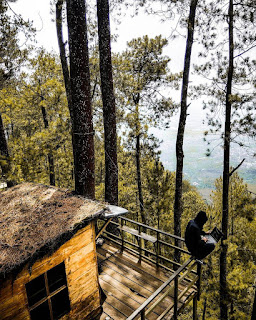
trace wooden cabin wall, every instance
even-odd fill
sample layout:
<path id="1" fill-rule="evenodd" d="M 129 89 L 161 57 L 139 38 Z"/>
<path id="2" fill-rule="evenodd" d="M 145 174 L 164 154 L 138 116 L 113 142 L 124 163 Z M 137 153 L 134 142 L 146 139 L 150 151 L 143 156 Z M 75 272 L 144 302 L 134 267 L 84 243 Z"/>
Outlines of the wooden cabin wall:
<path id="1" fill-rule="evenodd" d="M 100 309 L 100 301 L 97 262 L 94 223 L 91 222 L 84 228 L 79 231 L 68 241 L 64 244 L 50 257 L 46 257 L 35 263 L 32 267 L 30 274 L 27 266 L 19 273 L 14 282 L 10 279 L 0 283 L 0 320 L 25 320 L 30 319 L 26 293 L 25 284 L 64 261 L 65 265 L 68 287 L 71 309 L 70 313 L 62 317 L 63 320 L 76 319 L 83 319 L 90 318 L 90 313 L 95 312 Z"/>

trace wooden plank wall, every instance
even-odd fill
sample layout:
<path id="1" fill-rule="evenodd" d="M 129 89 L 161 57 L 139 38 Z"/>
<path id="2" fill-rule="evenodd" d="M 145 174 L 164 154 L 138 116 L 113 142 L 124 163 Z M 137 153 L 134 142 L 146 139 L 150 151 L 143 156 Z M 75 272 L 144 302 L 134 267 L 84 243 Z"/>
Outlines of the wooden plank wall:
<path id="1" fill-rule="evenodd" d="M 71 310 L 69 314 L 62 317 L 63 320 L 76 319 L 85 319 L 92 312 L 94 312 L 100 308 L 100 301 L 98 275 L 94 223 L 91 222 L 57 250 L 53 255 L 44 258 L 38 261 L 33 265 L 31 275 L 30 274 L 27 266 L 21 271 L 14 282 L 10 279 L 1 283 L 0 292 L 0 320 L 30 320 L 28 308 L 25 284 L 55 266 L 64 261 L 65 263 L 68 287 L 71 306 Z"/>

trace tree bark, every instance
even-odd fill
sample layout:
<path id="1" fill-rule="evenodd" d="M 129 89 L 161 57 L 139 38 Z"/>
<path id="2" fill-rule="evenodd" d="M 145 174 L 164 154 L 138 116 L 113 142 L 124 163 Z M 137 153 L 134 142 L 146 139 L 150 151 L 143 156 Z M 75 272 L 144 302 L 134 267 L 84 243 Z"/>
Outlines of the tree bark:
<path id="1" fill-rule="evenodd" d="M 144 211 L 144 204 L 142 188 L 141 177 L 141 165 L 140 160 L 141 156 L 140 139 L 140 134 L 137 134 L 136 137 L 136 164 L 137 176 L 137 180 L 138 194 L 140 211 L 141 219 L 143 224 L 147 224 L 147 223 Z"/>
<path id="2" fill-rule="evenodd" d="M 114 94 L 113 81 L 112 68 L 110 36 L 109 7 L 108 0 L 97 0 L 98 33 L 99 39 L 100 72 L 101 78 L 101 87 L 103 107 L 104 129 L 105 153 L 105 201 L 115 205 L 118 205 L 118 174 L 117 151 L 116 117 L 115 97 Z"/>
<path id="3" fill-rule="evenodd" d="M 94 159 L 94 133 L 92 119 L 90 88 L 89 58 L 88 49 L 87 30 L 85 4 L 84 0 L 67 0 L 67 15 L 69 44 L 70 66 L 70 75 L 71 91 L 73 115 L 73 149 L 74 161 L 75 189 L 76 193 L 92 199 L 95 199 L 95 176 L 94 172 L 95 168 Z"/>
<path id="4" fill-rule="evenodd" d="M 186 122 L 187 114 L 187 96 L 189 80 L 189 75 L 192 49 L 194 33 L 194 27 L 196 11 L 198 0 L 191 0 L 190 6 L 190 10 L 188 24 L 188 32 L 186 46 L 186 50 L 184 64 L 183 78 L 181 98 L 181 106 L 179 124 L 176 143 L 176 181 L 175 190 L 174 213 L 174 235 L 181 237 L 181 217 L 183 209 L 182 202 L 182 197 L 183 189 L 182 191 L 183 173 L 183 161 L 184 155 L 183 148 L 184 134 Z M 175 261 L 180 262 L 180 252 L 177 248 L 175 251 Z M 181 246 L 180 241 L 176 239 L 174 244 L 177 246 Z"/>
<path id="5" fill-rule="evenodd" d="M 62 27 L 63 23 L 62 14 L 63 0 L 58 0 L 56 4 L 56 26 L 58 43 L 60 54 L 60 58 L 61 62 L 64 81 L 66 93 L 71 119 L 73 122 L 73 113 L 72 106 L 71 91 L 70 76 L 66 54 L 65 45 L 63 41 L 63 36 Z"/>
<path id="6" fill-rule="evenodd" d="M 52 151 L 49 151 L 48 154 L 49 171 L 49 175 L 50 185 L 56 186 L 55 185 L 55 172 L 54 163 L 54 159 Z M 43 119 L 45 129 L 48 129 L 49 127 L 48 118 L 47 120 L 47 115 L 45 107 L 41 107 Z M 47 145 L 48 149 L 50 149 L 50 147 L 51 146 Z"/>
<path id="7" fill-rule="evenodd" d="M 1 163 L 2 175 L 7 181 L 7 177 L 9 168 L 9 154 L 8 147 L 4 130 L 4 128 L 1 113 L 0 115 L 0 153 L 1 159 L 0 157 Z"/>
<path id="8" fill-rule="evenodd" d="M 227 278 L 227 259 L 228 243 L 227 245 L 228 229 L 229 203 L 228 204 L 229 196 L 229 182 L 230 152 L 230 145 L 231 123 L 231 110 L 232 106 L 231 104 L 230 97 L 232 93 L 232 87 L 233 71 L 234 67 L 233 63 L 234 57 L 233 25 L 233 24 L 233 0 L 229 0 L 229 11 L 228 15 L 229 19 L 229 62 L 227 83 L 226 100 L 225 128 L 224 139 L 224 155 L 223 178 L 223 185 L 222 208 L 222 231 L 224 235 L 221 243 L 220 268 L 220 320 L 228 320 L 228 301 Z"/>
<path id="9" fill-rule="evenodd" d="M 140 94 L 136 94 L 133 98 L 133 100 L 135 104 L 135 137 L 136 141 L 135 144 L 135 150 L 136 168 L 137 184 L 138 192 L 138 196 L 140 212 L 141 220 L 143 224 L 147 224 L 147 221 L 144 210 L 144 204 L 142 187 L 141 170 L 141 161 L 140 163 L 141 157 L 141 147 L 140 142 L 141 130 L 140 123 L 139 108 Z"/>

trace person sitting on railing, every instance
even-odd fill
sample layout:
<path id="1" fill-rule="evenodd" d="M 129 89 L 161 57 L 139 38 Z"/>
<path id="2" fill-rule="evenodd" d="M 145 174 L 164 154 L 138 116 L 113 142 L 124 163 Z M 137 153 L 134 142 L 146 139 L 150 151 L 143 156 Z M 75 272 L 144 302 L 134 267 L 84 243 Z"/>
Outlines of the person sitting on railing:
<path id="1" fill-rule="evenodd" d="M 206 223 L 208 219 L 205 211 L 200 211 L 195 218 L 195 219 L 189 221 L 189 222 L 186 228 L 185 235 L 185 242 L 188 249 L 195 258 L 200 260 L 204 258 L 214 250 L 215 246 L 213 243 L 207 243 L 208 240 L 207 237 L 204 237 L 207 233 L 203 231 L 203 227 L 205 223 Z"/>

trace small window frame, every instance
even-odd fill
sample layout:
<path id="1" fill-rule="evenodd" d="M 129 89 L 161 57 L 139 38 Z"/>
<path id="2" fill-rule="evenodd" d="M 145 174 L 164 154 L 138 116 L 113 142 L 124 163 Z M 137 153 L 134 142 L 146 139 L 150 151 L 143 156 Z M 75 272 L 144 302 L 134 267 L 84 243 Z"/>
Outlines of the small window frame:
<path id="1" fill-rule="evenodd" d="M 45 272 L 29 282 L 24 286 L 26 286 L 26 290 L 28 305 L 28 309 L 30 313 L 30 318 L 33 320 L 31 313 L 32 311 L 41 306 L 46 302 L 48 303 L 49 315 L 50 316 L 49 320 L 56 320 L 60 318 L 66 314 L 70 312 L 71 308 L 70 307 L 70 302 L 68 289 L 66 273 L 65 266 L 64 262 L 61 262 L 61 263 L 50 269 Z M 37 280 L 40 276 L 41 278 L 43 274 L 44 278 L 44 288 L 42 288 L 46 290 L 46 295 L 42 298 L 31 305 L 30 305 L 29 301 L 31 301 L 30 293 L 28 288 L 34 280 Z M 62 276 L 64 280 L 64 284 L 62 280 L 62 285 L 58 288 L 51 292 L 49 286 L 48 276 L 48 272 L 50 272 L 55 268 L 60 268 L 62 272 Z M 67 293 L 66 292 L 66 299 L 67 305 L 59 316 L 55 317 L 54 314 L 54 310 L 52 302 L 52 298 L 56 297 L 60 292 L 64 293 L 64 289 Z"/>

